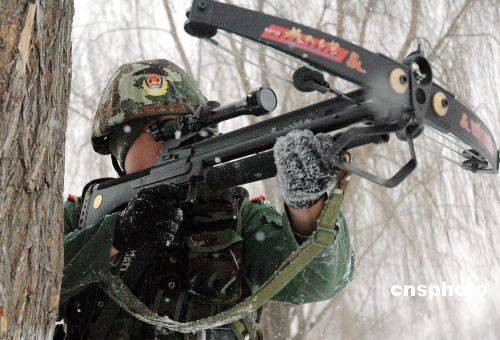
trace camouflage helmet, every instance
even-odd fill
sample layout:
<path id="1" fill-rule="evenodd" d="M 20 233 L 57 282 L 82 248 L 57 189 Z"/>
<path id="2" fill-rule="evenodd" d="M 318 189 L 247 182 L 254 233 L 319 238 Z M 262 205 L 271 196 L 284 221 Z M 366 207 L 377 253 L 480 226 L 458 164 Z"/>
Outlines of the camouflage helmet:
<path id="1" fill-rule="evenodd" d="M 95 151 L 101 154 L 110 154 L 108 136 L 113 129 L 125 123 L 142 118 L 152 118 L 165 115 L 183 115 L 193 112 L 201 105 L 205 105 L 207 101 L 195 84 L 194 80 L 184 71 L 172 62 L 162 59 L 148 60 L 125 64 L 119 67 L 111 77 L 103 91 L 93 122 L 92 133 L 92 144 Z"/>

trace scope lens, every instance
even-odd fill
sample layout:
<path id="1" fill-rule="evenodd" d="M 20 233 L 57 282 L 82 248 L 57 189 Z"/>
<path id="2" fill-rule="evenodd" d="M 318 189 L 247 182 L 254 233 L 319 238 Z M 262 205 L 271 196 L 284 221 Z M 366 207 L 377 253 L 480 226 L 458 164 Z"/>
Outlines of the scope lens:
<path id="1" fill-rule="evenodd" d="M 271 88 L 267 87 L 264 87 L 259 90 L 257 97 L 258 102 L 261 107 L 265 110 L 269 112 L 273 111 L 276 108 L 277 104 L 277 98 L 275 93 Z"/>

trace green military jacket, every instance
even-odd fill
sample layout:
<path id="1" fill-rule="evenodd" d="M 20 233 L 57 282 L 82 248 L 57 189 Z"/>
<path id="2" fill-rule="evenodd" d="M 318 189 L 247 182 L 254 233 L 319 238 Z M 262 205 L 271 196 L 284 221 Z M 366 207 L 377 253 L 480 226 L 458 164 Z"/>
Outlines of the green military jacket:
<path id="1" fill-rule="evenodd" d="M 115 263 L 110 262 L 109 251 L 112 244 L 117 213 L 108 214 L 101 222 L 84 229 L 78 229 L 78 221 L 80 210 L 80 199 L 72 201 L 66 201 L 64 207 L 64 271 L 61 290 L 61 318 L 65 316 L 65 305 L 77 296 L 92 297 L 98 295 L 96 283 L 114 275 L 120 275 L 128 256 L 122 257 Z M 250 202 L 246 200 L 238 207 L 237 218 L 237 235 L 230 238 L 240 246 L 241 253 L 236 256 L 241 257 L 240 265 L 236 264 L 246 290 L 233 305 L 252 293 L 274 273 L 281 264 L 300 244 L 300 237 L 294 234 L 291 228 L 289 219 L 286 213 L 281 214 L 269 205 L 262 202 Z M 345 287 L 351 281 L 354 269 L 354 260 L 347 225 L 344 217 L 341 213 L 337 222 L 338 232 L 334 243 L 328 247 L 290 282 L 273 300 L 301 304 L 329 299 Z M 171 318 L 187 321 L 185 317 L 179 315 L 179 306 L 168 309 L 156 306 L 157 311 L 161 310 Z M 191 319 L 201 318 L 208 315 L 191 315 Z M 216 311 L 230 308 L 230 304 Z M 150 300 L 159 300 L 158 295 Z M 103 307 L 103 303 L 99 302 L 98 307 Z M 172 297 L 163 299 L 167 302 Z M 142 292 L 136 289 L 135 294 Z M 170 281 L 163 285 L 170 285 Z"/>

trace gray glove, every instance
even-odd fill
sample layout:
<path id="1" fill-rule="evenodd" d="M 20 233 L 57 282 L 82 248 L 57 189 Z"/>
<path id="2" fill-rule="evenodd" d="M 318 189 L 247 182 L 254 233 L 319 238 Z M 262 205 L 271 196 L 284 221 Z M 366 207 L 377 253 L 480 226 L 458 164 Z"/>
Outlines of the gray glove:
<path id="1" fill-rule="evenodd" d="M 283 137 L 278 138 L 273 150 L 277 172 L 277 176 L 278 188 L 282 198 L 290 207 L 298 209 L 304 209 L 310 207 L 320 199 L 329 186 L 335 183 L 338 169 L 329 165 L 325 157 L 328 150 L 333 144 L 332 138 L 326 134 L 321 134 L 314 135 L 312 131 L 308 130 L 293 130 Z"/>

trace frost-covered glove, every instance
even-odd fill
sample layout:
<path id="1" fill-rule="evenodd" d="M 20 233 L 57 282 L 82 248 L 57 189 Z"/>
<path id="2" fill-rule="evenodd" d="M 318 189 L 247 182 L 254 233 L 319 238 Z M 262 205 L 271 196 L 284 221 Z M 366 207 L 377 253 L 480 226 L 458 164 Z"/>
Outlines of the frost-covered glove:
<path id="1" fill-rule="evenodd" d="M 138 248 L 146 242 L 160 245 L 168 247 L 173 242 L 178 230 L 179 224 L 182 220 L 182 211 L 179 207 L 179 202 L 182 202 L 182 192 L 178 187 L 171 185 L 160 185 L 153 187 L 144 189 L 138 192 L 135 198 L 131 199 L 126 208 L 118 214 L 113 245 L 120 251 L 125 251 Z"/>
<path id="2" fill-rule="evenodd" d="M 277 178 L 278 188 L 282 198 L 290 207 L 298 209 L 304 209 L 310 207 L 320 199 L 328 187 L 335 183 L 338 168 L 329 166 L 326 156 L 328 150 L 333 144 L 332 138 L 325 134 L 321 134 L 314 135 L 312 131 L 308 130 L 293 130 L 286 135 L 277 139 L 274 148 L 274 155 L 277 172 Z"/>

